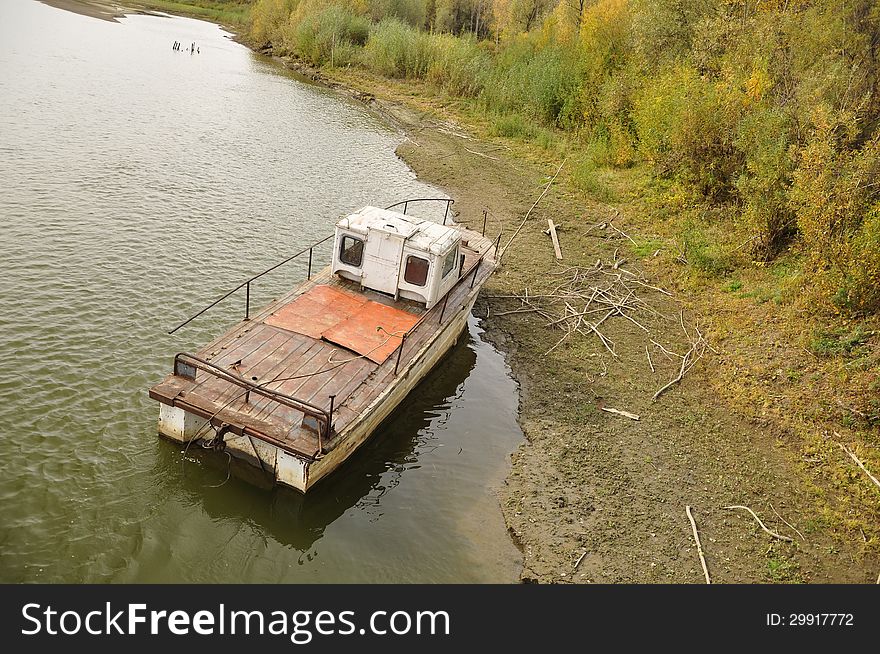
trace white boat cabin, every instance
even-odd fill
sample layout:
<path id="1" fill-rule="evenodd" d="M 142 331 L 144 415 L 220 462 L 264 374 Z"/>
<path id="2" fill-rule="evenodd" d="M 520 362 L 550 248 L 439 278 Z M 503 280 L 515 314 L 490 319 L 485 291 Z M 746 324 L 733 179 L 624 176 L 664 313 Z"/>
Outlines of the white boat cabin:
<path id="1" fill-rule="evenodd" d="M 430 309 L 454 286 L 460 275 L 462 263 L 460 253 L 461 235 L 458 229 L 411 217 L 399 212 L 368 206 L 340 220 L 336 226 L 332 267 L 332 272 L 346 278 L 360 283 L 362 287 L 399 297 L 425 303 L 426 308 Z"/>

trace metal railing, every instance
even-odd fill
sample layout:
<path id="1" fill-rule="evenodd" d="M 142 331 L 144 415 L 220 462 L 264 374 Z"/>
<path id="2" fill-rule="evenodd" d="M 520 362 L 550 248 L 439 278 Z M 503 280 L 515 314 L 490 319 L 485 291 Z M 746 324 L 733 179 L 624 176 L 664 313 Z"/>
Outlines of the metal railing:
<path id="1" fill-rule="evenodd" d="M 387 210 L 391 210 L 403 204 L 404 209 L 403 212 L 406 216 L 409 204 L 420 202 L 446 202 L 443 223 L 443 225 L 446 225 L 450 211 L 450 206 L 454 204 L 454 200 L 450 198 L 416 198 L 402 201 L 393 204 L 385 208 Z"/>
<path id="2" fill-rule="evenodd" d="M 259 383 L 247 379 L 203 359 L 190 354 L 181 352 L 175 355 L 174 361 L 173 374 L 186 379 L 195 380 L 197 370 L 201 370 L 218 378 L 245 390 L 244 397 L 246 404 L 252 393 L 263 397 L 299 411 L 315 420 L 319 439 L 319 448 L 323 449 L 322 439 L 329 439 L 332 434 L 332 427 L 333 407 L 335 395 L 329 396 L 330 402 L 330 407 L 329 411 L 279 391 L 265 388 L 267 382 Z"/>
<path id="3" fill-rule="evenodd" d="M 244 320 L 249 320 L 250 296 L 250 287 L 251 283 L 269 273 L 289 262 L 307 253 L 308 253 L 308 262 L 307 279 L 311 279 L 313 256 L 313 249 L 334 237 L 333 233 L 326 237 L 299 251 L 291 256 L 267 269 L 249 278 L 198 312 L 166 333 L 173 334 L 178 330 L 217 305 L 244 287 L 246 293 L 245 304 L 245 313 Z"/>
<path id="4" fill-rule="evenodd" d="M 245 390 L 244 396 L 247 403 L 251 392 L 294 409 L 315 420 L 318 435 L 319 451 L 323 452 L 323 439 L 332 438 L 333 418 L 335 395 L 329 395 L 330 405 L 329 411 L 289 395 L 267 388 L 262 384 L 252 381 L 191 354 L 180 352 L 174 358 L 173 375 L 195 380 L 196 370 L 201 370 Z M 244 319 L 249 321 L 250 297 L 250 287 L 251 283 L 308 252 L 308 264 L 307 279 L 311 279 L 314 248 L 333 238 L 335 234 L 331 234 L 261 272 L 249 278 L 168 332 L 171 335 L 243 288 L 246 294 Z M 470 289 L 474 287 L 478 272 L 490 246 L 480 256 L 473 266 L 462 274 L 445 295 L 438 322 L 442 325 L 449 297 L 466 279 L 470 278 Z M 417 202 L 445 202 L 444 226 L 454 200 L 447 198 L 416 198 L 395 203 L 385 208 L 389 210 L 403 205 L 405 215 L 409 204 Z M 401 337 L 394 368 L 395 376 L 398 371 L 407 337 L 433 313 L 428 311 L 408 330 Z M 494 243 L 496 254 L 500 243 L 501 233 Z M 483 232 L 485 233 L 485 214 Z"/>
<path id="5" fill-rule="evenodd" d="M 267 269 L 251 277 L 232 289 L 216 300 L 166 333 L 172 334 L 202 315 L 243 288 L 245 289 L 245 313 L 244 320 L 250 320 L 250 290 L 251 283 L 291 261 L 303 255 L 308 252 L 308 266 L 307 279 L 311 279 L 314 248 L 333 238 L 333 233 L 314 243 Z M 407 213 L 409 204 L 420 202 L 446 202 L 443 225 L 446 225 L 450 211 L 450 207 L 455 201 L 449 198 L 414 198 L 394 203 L 385 209 L 389 210 L 403 205 L 403 214 Z"/>

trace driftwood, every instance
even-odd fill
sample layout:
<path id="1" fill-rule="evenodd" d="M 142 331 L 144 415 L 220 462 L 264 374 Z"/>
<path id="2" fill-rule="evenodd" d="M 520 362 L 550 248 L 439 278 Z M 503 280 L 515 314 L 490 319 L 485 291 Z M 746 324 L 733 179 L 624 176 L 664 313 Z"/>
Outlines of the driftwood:
<path id="1" fill-rule="evenodd" d="M 623 410 L 619 410 L 614 408 L 602 407 L 601 410 L 610 413 L 623 416 L 632 420 L 636 421 L 640 421 L 640 416 L 636 414 Z"/>
<path id="2" fill-rule="evenodd" d="M 464 149 L 469 153 L 495 161 L 499 161 L 498 157 L 493 157 L 483 153 L 465 148 Z"/>
<path id="3" fill-rule="evenodd" d="M 696 544 L 698 553 L 705 578 L 707 584 L 711 584 L 710 576 L 707 567 L 700 540 L 696 523 L 691 512 L 691 507 L 686 504 L 685 511 L 692 527 L 693 536 Z"/>
<path id="4" fill-rule="evenodd" d="M 777 539 L 789 542 L 794 542 L 794 539 L 774 532 L 765 526 L 756 513 L 749 507 L 741 505 L 724 506 L 723 508 L 729 510 L 735 510 L 737 509 L 744 510 L 750 513 L 758 523 L 762 530 Z"/>
<path id="5" fill-rule="evenodd" d="M 626 268 L 626 261 L 616 249 L 610 262 L 598 258 L 593 265 L 560 265 L 545 276 L 540 293 L 531 294 L 528 288 L 522 293 L 488 296 L 493 299 L 518 300 L 521 306 L 506 307 L 494 315 L 532 314 L 546 318 L 545 326 L 560 330 L 561 334 L 543 354 L 547 356 L 570 340 L 579 337 L 596 338 L 614 359 L 620 359 L 614 340 L 608 336 L 606 322 L 618 323 L 621 318 L 644 333 L 646 342 L 656 348 L 676 366 L 676 375 L 651 394 L 653 402 L 682 380 L 704 355 L 706 350 L 714 351 L 696 324 L 685 323 L 683 310 L 675 317 L 664 315 L 650 301 L 649 291 L 671 296 L 669 291 L 649 283 L 642 272 Z M 672 322 L 676 317 L 689 346 L 684 355 L 675 352 L 655 340 L 656 320 Z M 558 236 L 553 242 L 557 258 L 562 256 L 561 248 L 557 250 L 559 225 L 548 219 L 549 229 L 543 232 L 552 238 L 555 230 Z M 662 367 L 655 365 L 650 345 L 644 345 L 646 358 L 652 373 L 661 372 Z M 630 238 L 608 222 L 593 226 L 618 232 L 624 237 Z M 606 373 L 605 359 L 600 359 Z M 516 237 L 515 232 L 508 244 Z"/>
<path id="6" fill-rule="evenodd" d="M 548 231 L 551 238 L 554 249 L 555 256 L 557 260 L 562 260 L 563 258 L 561 251 L 557 233 L 556 227 L 554 223 L 551 219 L 548 219 Z"/>
<path id="7" fill-rule="evenodd" d="M 707 342 L 698 328 L 694 325 L 694 335 L 692 336 L 685 325 L 682 311 L 680 314 L 680 323 L 683 331 L 691 343 L 691 347 L 682 358 L 680 368 L 677 376 L 653 394 L 652 400 L 655 401 L 665 392 L 673 386 L 681 382 L 684 376 L 703 355 L 707 347 L 709 347 Z M 660 346 L 665 353 L 667 351 Z"/>
<path id="8" fill-rule="evenodd" d="M 776 510 L 771 503 L 769 505 L 770 507 L 780 520 L 796 533 L 800 536 L 801 540 L 806 543 L 806 539 L 802 533 L 795 527 L 783 518 Z"/>

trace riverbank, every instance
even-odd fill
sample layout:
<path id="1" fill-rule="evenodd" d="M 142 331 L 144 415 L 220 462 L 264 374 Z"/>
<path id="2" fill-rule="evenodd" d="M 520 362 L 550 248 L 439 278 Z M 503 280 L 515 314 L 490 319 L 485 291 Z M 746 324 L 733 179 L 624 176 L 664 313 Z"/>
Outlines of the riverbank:
<path id="1" fill-rule="evenodd" d="M 520 421 L 528 440 L 513 457 L 511 472 L 500 494 L 505 521 L 524 554 L 524 582 L 700 582 L 703 578 L 684 506 L 693 507 L 714 582 L 875 582 L 878 565 L 875 491 L 869 480 L 834 443 L 858 443 L 857 429 L 816 408 L 847 387 L 838 374 L 851 358 L 824 358 L 800 345 L 820 322 L 834 333 L 846 326 L 842 319 L 805 317 L 803 305 L 791 305 L 788 321 L 772 316 L 759 294 L 771 292 L 770 282 L 790 283 L 791 274 L 756 271 L 740 295 L 713 288 L 674 263 L 678 253 L 648 220 L 637 198 L 612 206 L 581 194 L 562 173 L 525 223 L 488 288 L 479 309 L 490 338 L 507 353 L 521 390 Z M 565 157 L 556 150 L 489 136 L 479 117 L 417 84 L 380 79 L 356 70 L 318 71 L 295 61 L 288 66 L 360 99 L 403 129 L 407 136 L 397 153 L 426 181 L 445 189 L 456 201 L 457 219 L 474 226 L 488 209 L 490 231 L 503 222 L 506 242 Z M 598 340 L 579 335 L 554 348 L 563 334 L 509 295 L 535 295 L 559 285 L 572 266 L 592 267 L 598 259 L 607 267 L 624 259 L 621 268 L 642 274 L 674 296 L 647 289 L 639 297 L 669 319 L 640 319 L 651 334 L 624 320 L 609 321 L 602 333 L 615 343 L 616 358 Z M 696 326 L 701 328 L 713 349 L 675 387 L 653 402 L 654 392 L 676 377 L 680 361 L 662 354 L 652 340 L 679 354 L 687 351 Z M 556 262 L 546 230 L 548 217 L 561 225 L 562 262 Z M 735 505 L 751 507 L 771 530 L 791 541 L 766 534 L 746 510 L 724 508 Z M 603 410 L 611 408 L 639 415 L 637 421 Z M 872 346 L 866 339 L 860 356 L 870 356 Z M 612 221 L 618 231 L 600 227 Z"/>

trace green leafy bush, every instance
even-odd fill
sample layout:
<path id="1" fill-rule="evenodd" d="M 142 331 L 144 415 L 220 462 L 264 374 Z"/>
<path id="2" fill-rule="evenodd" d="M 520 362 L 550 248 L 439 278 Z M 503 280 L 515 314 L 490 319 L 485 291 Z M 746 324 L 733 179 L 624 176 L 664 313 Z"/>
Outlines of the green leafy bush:
<path id="1" fill-rule="evenodd" d="M 797 214 L 797 224 L 811 259 L 817 271 L 822 274 L 826 290 L 840 307 L 852 311 L 877 311 L 880 307 L 880 135 L 876 136 L 859 150 L 841 148 L 836 135 L 838 125 L 826 123 L 817 132 L 803 152 L 799 168 L 794 174 L 791 202 Z"/>
<path id="2" fill-rule="evenodd" d="M 633 116 L 641 154 L 649 161 L 654 163 L 661 174 L 678 177 L 693 185 L 708 197 L 722 197 L 731 191 L 734 174 L 739 168 L 741 158 L 734 144 L 740 108 L 736 92 L 718 82 L 702 77 L 688 65 L 678 65 L 658 75 L 655 80 L 648 82 L 635 104 Z"/>
<path id="3" fill-rule="evenodd" d="M 735 144 L 744 160 L 745 164 L 736 181 L 737 190 L 743 202 L 743 207 L 740 220 L 751 237 L 752 250 L 759 260 L 765 261 L 777 254 L 795 231 L 795 219 L 788 202 L 788 191 L 794 166 L 790 151 L 790 128 L 788 116 L 776 109 L 768 109 L 747 115 L 740 123 Z"/>
<path id="4" fill-rule="evenodd" d="M 365 18 L 354 14 L 351 10 L 339 5 L 332 5 L 322 10 L 307 14 L 299 22 L 292 25 L 291 43 L 295 52 L 305 59 L 317 65 L 326 64 L 333 66 L 345 66 L 354 62 L 358 51 L 356 47 L 365 44 L 369 31 L 369 21 Z"/>

